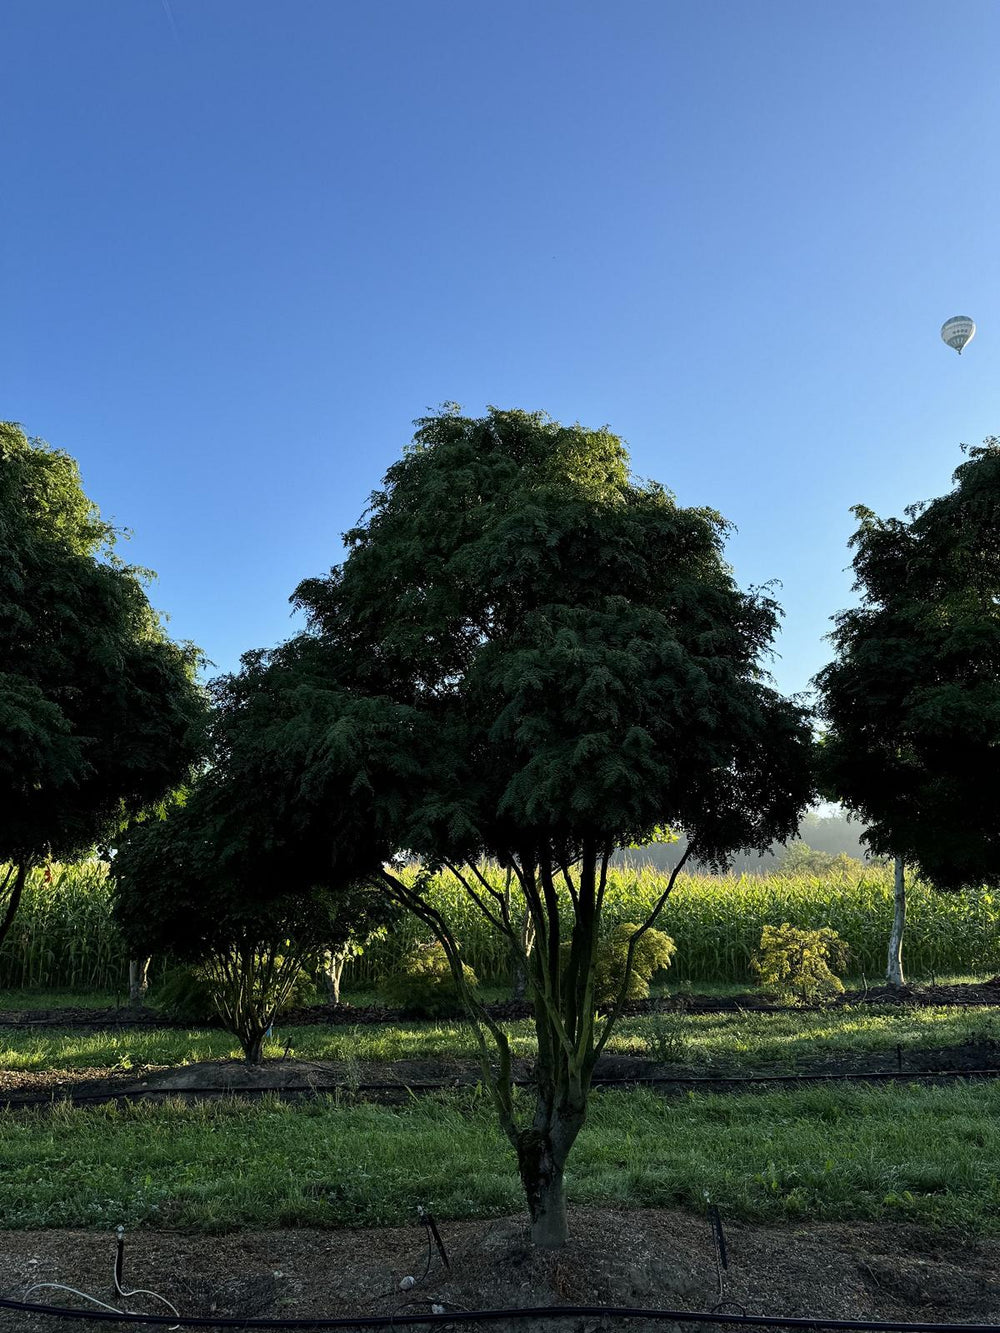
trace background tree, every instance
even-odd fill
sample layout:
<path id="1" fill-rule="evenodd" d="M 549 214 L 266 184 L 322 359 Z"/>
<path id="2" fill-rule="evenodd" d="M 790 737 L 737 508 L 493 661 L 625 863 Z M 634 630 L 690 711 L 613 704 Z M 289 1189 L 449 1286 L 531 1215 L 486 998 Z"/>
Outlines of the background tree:
<path id="1" fill-rule="evenodd" d="M 809 727 L 802 709 L 775 694 L 761 668 L 779 613 L 769 595 L 741 592 L 721 554 L 727 524 L 710 509 L 682 509 L 660 485 L 632 480 L 625 448 L 610 431 L 561 426 L 540 414 L 492 410 L 481 420 L 448 410 L 419 422 L 415 440 L 375 494 L 363 525 L 346 535 L 349 557 L 326 578 L 303 582 L 294 600 L 309 616 L 310 632 L 252 666 L 245 706 L 260 713 L 261 770 L 279 769 L 307 805 L 326 810 L 334 843 L 368 856 L 372 881 L 423 920 L 443 945 L 475 1026 L 485 1080 L 517 1157 L 537 1244 L 558 1245 L 567 1237 L 562 1173 L 584 1120 L 591 1077 L 628 992 L 635 953 L 675 883 L 678 865 L 653 911 L 630 934 L 617 997 L 596 1017 L 595 969 L 609 862 L 615 847 L 649 841 L 665 823 L 687 831 L 691 852 L 718 866 L 737 848 L 760 848 L 791 834 L 812 793 Z M 460 942 L 423 893 L 426 875 L 443 867 L 452 873 L 481 913 L 522 958 L 537 1034 L 534 1104 L 525 1117 L 513 1091 L 508 1037 L 463 982 Z M 413 882 L 393 868 L 392 856 L 404 850 L 421 858 L 425 873 Z M 512 872 L 512 892 L 495 890 L 481 870 L 485 858 Z M 528 914 L 534 945 L 526 957 L 523 915 Z"/>
<path id="2" fill-rule="evenodd" d="M 307 804 L 290 800 L 290 788 L 270 765 L 258 769 L 259 743 L 241 703 L 241 693 L 256 676 L 253 657 L 247 658 L 243 677 L 218 679 L 211 687 L 215 702 L 210 730 L 210 769 L 162 817 L 131 826 L 113 861 L 115 918 L 131 949 L 140 956 L 161 952 L 206 969 L 217 1009 L 226 1027 L 239 1038 L 248 1063 L 261 1062 L 263 1039 L 304 966 L 368 937 L 390 917 L 384 897 L 335 869 L 326 827 L 317 825 Z"/>
<path id="3" fill-rule="evenodd" d="M 860 522 L 852 541 L 859 607 L 840 613 L 832 636 L 837 658 L 816 677 L 827 731 L 820 751 L 824 785 L 867 824 L 866 841 L 875 852 L 896 857 L 896 909 L 888 963 L 889 981 L 903 984 L 901 949 L 905 906 L 904 861 L 942 890 L 1000 882 L 1000 663 L 1000 440 L 989 438 L 954 472 L 955 488 L 945 496 L 906 509 L 906 519 L 881 519 L 862 505 L 853 510 Z"/>
<path id="4" fill-rule="evenodd" d="M 113 555 L 115 532 L 83 492 L 76 464 L 68 455 L 26 437 L 18 426 L 0 423 L 0 806 L 4 812 L 0 832 L 0 875 L 0 944 L 11 926 L 29 868 L 44 857 L 72 858 L 113 834 L 123 821 L 157 802 L 186 777 L 198 753 L 205 703 L 194 677 L 200 654 L 190 645 L 179 646 L 167 639 L 141 585 L 148 573 L 126 566 Z"/>

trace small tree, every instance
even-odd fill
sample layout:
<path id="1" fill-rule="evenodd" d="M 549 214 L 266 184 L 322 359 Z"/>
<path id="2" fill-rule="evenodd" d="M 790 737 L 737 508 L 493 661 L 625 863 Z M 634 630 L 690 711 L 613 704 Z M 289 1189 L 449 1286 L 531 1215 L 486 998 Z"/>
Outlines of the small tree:
<path id="1" fill-rule="evenodd" d="M 839 975 L 847 967 L 848 955 L 846 943 L 829 927 L 814 929 L 797 928 L 786 922 L 779 927 L 768 924 L 763 927 L 760 944 L 751 960 L 751 966 L 758 976 L 762 986 L 790 996 L 805 1004 L 842 992 L 844 988 Z"/>
<path id="2" fill-rule="evenodd" d="M 0 423 L 0 878 L 0 944 L 11 927 L 29 869 L 44 857 L 73 858 L 114 834 L 128 818 L 157 803 L 186 778 L 199 751 L 205 701 L 194 677 L 200 654 L 190 646 L 177 646 L 166 637 L 141 587 L 145 573 L 122 564 L 113 554 L 115 532 L 84 494 L 75 463 L 67 455 L 30 439 L 15 425 Z"/>
<path id="3" fill-rule="evenodd" d="M 904 861 L 939 888 L 952 890 L 975 884 L 1000 885 L 1000 680 L 1000 440 L 990 438 L 954 473 L 955 488 L 946 496 L 907 508 L 906 519 L 881 519 L 861 505 L 854 510 L 860 524 L 852 540 L 859 607 L 840 613 L 832 637 L 837 656 L 817 677 L 826 732 L 820 751 L 824 787 L 867 823 L 866 841 L 876 853 L 896 858 L 895 907 L 887 973 L 890 984 L 903 985 L 902 940 L 905 906 Z"/>
<path id="4" fill-rule="evenodd" d="M 563 1175 L 569 1153 L 584 1123 L 591 1076 L 628 995 L 636 954 L 676 882 L 682 857 L 649 915 L 630 933 L 614 1000 L 598 1013 L 595 972 L 610 860 L 615 847 L 648 842 L 664 824 L 685 829 L 690 853 L 715 865 L 740 848 L 762 848 L 791 835 L 812 794 L 810 729 L 803 709 L 775 694 L 761 668 L 779 612 L 769 595 L 741 592 L 721 555 L 727 525 L 713 510 L 680 508 L 661 486 L 632 480 L 624 447 L 610 431 L 561 426 L 539 414 L 494 411 L 476 421 L 449 409 L 421 422 L 413 444 L 374 496 L 365 523 L 347 535 L 348 559 L 328 576 L 301 584 L 294 600 L 309 616 L 310 632 L 243 672 L 248 707 L 258 709 L 261 772 L 277 768 L 307 807 L 326 811 L 332 843 L 368 856 L 370 880 L 427 924 L 446 953 L 479 1043 L 483 1076 L 518 1162 L 538 1245 L 560 1245 L 567 1237 Z M 525 1121 L 514 1094 L 508 1036 L 464 983 L 461 943 L 425 891 L 432 873 L 446 868 L 521 963 L 534 1012 L 537 1043 L 534 1107 Z M 425 870 L 413 884 L 393 867 L 402 848 L 420 857 Z M 510 890 L 499 890 L 482 871 L 486 859 L 511 872 Z"/>
<path id="5" fill-rule="evenodd" d="M 250 726 L 236 678 L 221 678 L 211 686 L 215 704 L 209 736 L 212 767 L 161 819 L 132 826 L 113 860 L 116 919 L 131 949 L 140 956 L 167 951 L 183 961 L 201 964 L 213 986 L 216 1004 L 225 1025 L 238 1036 L 249 1063 L 261 1061 L 263 1037 L 306 962 L 318 962 L 324 951 L 341 952 L 385 923 L 391 914 L 384 899 L 340 864 L 335 866 L 325 826 L 310 820 L 307 807 L 289 801 L 290 789 L 275 766 L 261 773 L 256 766 L 259 752 L 254 719 Z"/>

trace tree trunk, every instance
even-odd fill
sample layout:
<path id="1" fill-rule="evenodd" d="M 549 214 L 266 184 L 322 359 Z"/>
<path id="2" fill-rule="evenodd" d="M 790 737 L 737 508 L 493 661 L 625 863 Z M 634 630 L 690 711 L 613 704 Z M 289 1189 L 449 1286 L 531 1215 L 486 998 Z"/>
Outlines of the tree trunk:
<path id="1" fill-rule="evenodd" d="M 563 1171 L 568 1150 L 560 1152 L 549 1134 L 533 1129 L 521 1131 L 518 1142 L 519 1169 L 531 1217 L 531 1240 L 536 1247 L 550 1249 L 559 1247 L 567 1243 L 568 1235 Z"/>
<path id="2" fill-rule="evenodd" d="M 523 1002 L 526 996 L 528 983 L 528 971 L 535 935 L 534 923 L 529 912 L 524 911 L 519 929 L 519 946 L 512 947 L 512 986 L 511 999 L 515 1002 Z"/>
<path id="3" fill-rule="evenodd" d="M 906 906 L 904 865 L 902 857 L 896 856 L 894 864 L 894 915 L 888 950 L 886 981 L 891 986 L 900 988 L 905 985 L 902 958 L 902 948 Z"/>
<path id="4" fill-rule="evenodd" d="M 328 1003 L 337 1007 L 340 1003 L 340 991 L 342 975 L 346 960 L 346 952 L 326 950 L 322 955 L 321 972 Z"/>
<path id="5" fill-rule="evenodd" d="M 148 974 L 151 958 L 129 960 L 129 1005 L 133 1008 L 141 1007 L 144 1002 L 148 987 Z"/>
<path id="6" fill-rule="evenodd" d="M 238 1034 L 244 1053 L 245 1063 L 252 1065 L 260 1065 L 263 1060 L 263 1043 L 265 1035 L 265 1031 L 256 1028 L 251 1031 L 242 1032 Z"/>
<path id="7" fill-rule="evenodd" d="M 5 907 L 0 903 L 0 910 L 3 910 L 3 919 L 0 923 L 0 945 L 2 945 L 12 925 L 21 899 L 27 876 L 29 866 L 26 861 L 18 864 L 13 884 L 10 890 Z"/>
<path id="8" fill-rule="evenodd" d="M 513 981 L 511 991 L 511 1000 L 516 1003 L 520 1003 L 524 1001 L 527 989 L 527 968 L 523 956 L 519 951 L 512 951 L 512 960 Z"/>

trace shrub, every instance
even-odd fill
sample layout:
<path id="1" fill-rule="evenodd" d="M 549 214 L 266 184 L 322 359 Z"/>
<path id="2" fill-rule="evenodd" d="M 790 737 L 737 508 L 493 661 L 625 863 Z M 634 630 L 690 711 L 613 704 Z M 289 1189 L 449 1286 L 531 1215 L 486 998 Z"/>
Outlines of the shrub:
<path id="1" fill-rule="evenodd" d="M 644 1043 L 646 1053 L 652 1060 L 662 1064 L 674 1064 L 683 1063 L 688 1059 L 690 1052 L 690 1044 L 676 1015 L 653 1014 L 645 1026 Z"/>
<path id="2" fill-rule="evenodd" d="M 764 925 L 759 946 L 752 960 L 752 968 L 757 973 L 761 986 L 806 1004 L 845 990 L 839 976 L 846 968 L 848 957 L 847 946 L 835 931 L 827 927 L 816 929 L 799 929 L 786 922 L 779 927 Z"/>
<path id="3" fill-rule="evenodd" d="M 420 945 L 409 953 L 398 970 L 388 975 L 382 985 L 382 992 L 389 1005 L 409 1017 L 433 1018 L 458 1011 L 460 1007 L 458 989 L 443 947 L 439 942 L 426 945 Z M 466 984 L 473 987 L 479 983 L 471 967 L 462 965 Z"/>
<path id="4" fill-rule="evenodd" d="M 195 1024 L 219 1021 L 223 1011 L 223 996 L 220 989 L 220 981 L 209 964 L 187 966 L 179 965 L 168 969 L 151 998 L 151 1006 L 171 1020 Z M 300 970 L 294 979 L 276 1011 L 275 1017 L 296 1007 L 313 1003 L 316 997 L 314 982 L 305 970 Z"/>
<path id="5" fill-rule="evenodd" d="M 617 999 L 626 962 L 629 940 L 640 927 L 632 922 L 619 922 L 610 934 L 599 940 L 595 973 L 595 1004 L 600 1007 L 609 1005 Z M 631 1000 L 645 999 L 649 996 L 650 982 L 657 972 L 670 966 L 676 950 L 675 942 L 662 931 L 650 929 L 638 940 L 633 959 L 633 966 L 625 999 Z"/>

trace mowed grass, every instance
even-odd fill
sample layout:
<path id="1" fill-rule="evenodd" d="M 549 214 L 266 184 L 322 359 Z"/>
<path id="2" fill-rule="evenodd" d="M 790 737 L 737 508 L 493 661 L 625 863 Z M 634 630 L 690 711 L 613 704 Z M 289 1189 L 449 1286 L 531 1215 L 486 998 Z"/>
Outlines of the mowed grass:
<path id="1" fill-rule="evenodd" d="M 1000 1008 L 872 1007 L 859 1006 L 815 1012 L 692 1014 L 664 1014 L 621 1020 L 609 1044 L 608 1054 L 636 1056 L 711 1071 L 792 1070 L 819 1058 L 867 1054 L 883 1063 L 898 1047 L 941 1047 L 982 1040 L 1000 1041 Z M 88 1031 L 66 1028 L 36 1030 L 0 1028 L 0 1068 L 16 1071 L 89 1068 L 113 1070 L 242 1057 L 234 1037 L 218 1029 L 129 1029 Z M 469 1025 L 459 1020 L 378 1025 L 277 1027 L 265 1053 L 275 1058 L 287 1053 L 305 1059 L 368 1063 L 415 1059 L 449 1062 L 476 1060 L 477 1050 Z M 530 1021 L 504 1024 L 515 1055 L 531 1057 L 536 1049 Z"/>
<path id="2" fill-rule="evenodd" d="M 419 1203 L 440 1219 L 501 1214 L 523 1208 L 513 1156 L 484 1097 L 467 1094 L 417 1100 L 401 1109 L 329 1101 L 142 1105 L 0 1114 L 0 1228 L 142 1225 L 212 1231 L 283 1226 L 365 1226 L 412 1223 Z M 598 1093 L 570 1162 L 567 1185 L 570 1201 L 634 1207 L 703 1206 L 706 1191 L 727 1217 L 761 1221 L 886 1220 L 996 1234 L 1000 1228 L 1000 1085 L 963 1083 L 940 1088 L 897 1084 L 873 1089 L 847 1085 L 746 1096 L 693 1094 L 668 1100 L 646 1092 Z"/>

